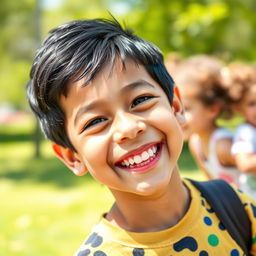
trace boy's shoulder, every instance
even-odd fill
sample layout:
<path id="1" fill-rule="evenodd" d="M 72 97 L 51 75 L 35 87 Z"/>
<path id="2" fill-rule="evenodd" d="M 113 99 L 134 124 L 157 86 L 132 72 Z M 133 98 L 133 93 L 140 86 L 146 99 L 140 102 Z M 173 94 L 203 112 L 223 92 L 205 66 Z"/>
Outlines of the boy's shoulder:
<path id="1" fill-rule="evenodd" d="M 187 255 L 193 255 L 197 249 L 206 252 L 212 249 L 213 243 L 217 242 L 215 252 L 220 254 L 229 248 L 232 248 L 236 251 L 242 254 L 241 248 L 232 239 L 213 209 L 209 203 L 199 190 L 188 180 L 183 180 L 191 195 L 191 202 L 188 210 L 184 217 L 174 226 L 165 230 L 156 232 L 140 233 L 129 232 L 111 224 L 103 217 L 100 222 L 93 228 L 91 233 L 86 239 L 75 256 L 96 255 L 103 256 L 109 255 L 113 256 L 120 255 L 134 256 L 145 255 L 178 255 L 178 252 L 185 253 L 186 248 L 191 248 Z M 235 189 L 234 191 L 242 201 L 250 219 L 254 218 L 254 207 L 255 205 L 251 199 Z M 219 248 L 217 245 L 221 240 L 226 241 L 224 248 Z M 208 241 L 204 238 L 208 235 Z"/>

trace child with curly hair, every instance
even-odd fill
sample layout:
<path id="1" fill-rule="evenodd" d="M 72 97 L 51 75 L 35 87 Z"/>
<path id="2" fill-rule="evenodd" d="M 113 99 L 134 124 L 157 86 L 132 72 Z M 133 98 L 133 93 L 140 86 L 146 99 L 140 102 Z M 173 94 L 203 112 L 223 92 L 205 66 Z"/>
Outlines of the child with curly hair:
<path id="1" fill-rule="evenodd" d="M 232 117 L 232 111 L 231 107 L 232 99 L 229 95 L 229 91 L 223 86 L 221 74 L 222 64 L 218 59 L 211 56 L 203 55 L 197 55 L 181 61 L 174 68 L 173 75 L 174 79 L 180 90 L 182 100 L 185 108 L 186 124 L 183 130 L 185 138 L 188 142 L 190 150 L 200 168 L 210 180 L 220 178 L 239 187 L 239 172 L 235 164 L 234 158 L 231 153 L 232 138 L 233 134 L 227 129 L 218 125 L 217 120 L 220 118 L 228 119 Z"/>
<path id="2" fill-rule="evenodd" d="M 235 110 L 244 117 L 244 122 L 239 125 L 236 129 L 232 149 L 232 154 L 234 155 L 237 166 L 242 173 L 240 177 L 240 189 L 248 193 L 253 197 L 256 198 L 256 68 L 251 65 L 248 65 L 240 63 L 232 63 L 224 70 L 223 74 L 227 85 L 235 101 Z"/>

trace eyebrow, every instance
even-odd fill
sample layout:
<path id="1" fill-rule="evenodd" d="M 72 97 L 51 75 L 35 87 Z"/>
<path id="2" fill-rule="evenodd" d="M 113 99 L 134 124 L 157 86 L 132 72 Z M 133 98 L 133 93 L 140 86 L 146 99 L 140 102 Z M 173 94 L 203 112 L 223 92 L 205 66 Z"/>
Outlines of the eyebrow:
<path id="1" fill-rule="evenodd" d="M 102 106 L 103 103 L 104 105 L 104 101 L 99 100 L 99 101 L 92 102 L 87 105 L 80 107 L 75 116 L 74 122 L 75 126 L 80 116 L 85 113 L 100 106 Z M 152 84 L 142 79 L 139 80 L 134 82 L 133 82 L 127 85 L 120 90 L 120 93 L 124 94 L 140 86 L 144 85 L 148 86 L 152 88 L 156 88 Z"/>

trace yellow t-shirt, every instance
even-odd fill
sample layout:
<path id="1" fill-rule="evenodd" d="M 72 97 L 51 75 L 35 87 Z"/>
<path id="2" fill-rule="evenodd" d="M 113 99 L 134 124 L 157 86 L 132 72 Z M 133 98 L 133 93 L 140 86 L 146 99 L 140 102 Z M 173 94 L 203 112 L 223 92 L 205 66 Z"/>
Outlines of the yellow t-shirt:
<path id="1" fill-rule="evenodd" d="M 200 192 L 188 181 L 184 181 L 190 191 L 191 197 L 191 201 L 189 209 L 181 221 L 174 226 L 164 231 L 142 233 L 128 232 L 120 228 L 109 223 L 106 219 L 102 218 L 99 224 L 93 228 L 92 232 L 88 237 L 75 255 L 78 256 L 85 256 L 89 255 L 96 256 L 182 256 L 233 256 L 240 256 L 244 255 L 241 249 L 231 237 L 211 208 L 207 201 L 202 197 Z M 251 255 L 256 255 L 256 203 L 247 195 L 237 192 L 244 205 L 252 224 L 252 236 L 253 245 L 251 251 Z"/>

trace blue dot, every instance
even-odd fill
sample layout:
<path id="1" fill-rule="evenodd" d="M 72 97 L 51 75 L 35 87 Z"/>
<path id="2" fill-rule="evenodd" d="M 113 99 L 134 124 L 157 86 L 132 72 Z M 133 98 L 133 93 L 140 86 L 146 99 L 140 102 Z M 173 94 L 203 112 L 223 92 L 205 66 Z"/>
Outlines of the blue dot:
<path id="1" fill-rule="evenodd" d="M 212 225 L 212 221 L 209 217 L 205 216 L 207 217 L 204 217 L 204 223 L 209 226 Z"/>
<path id="2" fill-rule="evenodd" d="M 92 248 L 93 247 L 97 247 L 101 245 L 103 241 L 102 237 L 97 235 L 91 243 Z"/>
<path id="3" fill-rule="evenodd" d="M 90 250 L 88 249 L 80 251 L 79 252 L 77 256 L 88 256 L 90 254 Z"/>
<path id="4" fill-rule="evenodd" d="M 205 203 L 203 199 L 201 201 L 202 206 L 205 206 Z"/>
<path id="5" fill-rule="evenodd" d="M 86 245 L 91 243 L 95 238 L 96 236 L 97 238 L 97 234 L 95 232 L 93 233 L 92 233 L 85 243 Z"/>
<path id="6" fill-rule="evenodd" d="M 230 256 L 239 256 L 240 255 L 238 250 L 237 249 L 233 249 L 231 252 Z"/>
<path id="7" fill-rule="evenodd" d="M 95 252 L 94 252 L 93 256 L 107 256 L 107 254 L 106 254 L 102 251 L 97 251 Z"/>
<path id="8" fill-rule="evenodd" d="M 202 250 L 199 254 L 199 256 L 208 256 L 208 253 L 207 252 L 203 250 L 203 252 Z"/>

